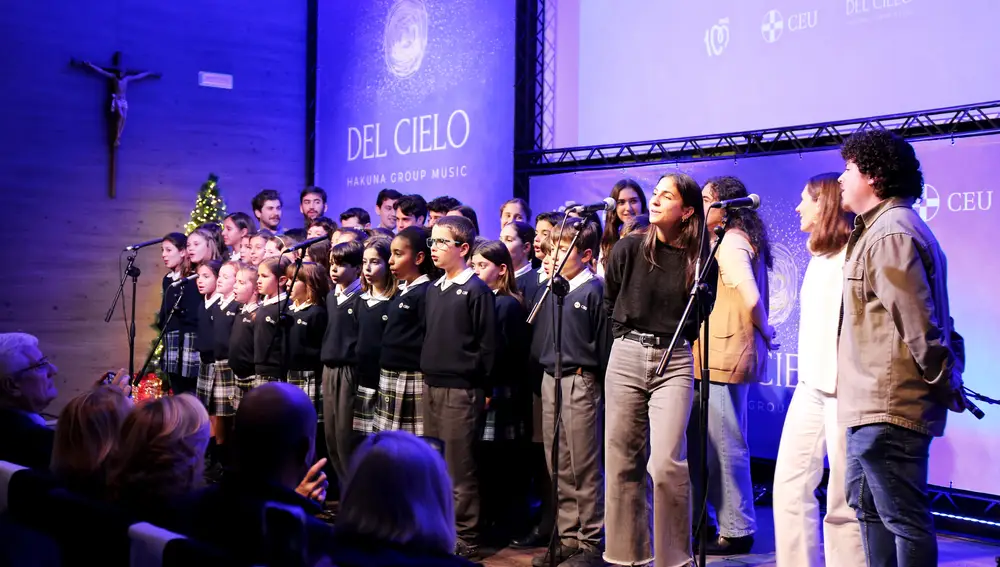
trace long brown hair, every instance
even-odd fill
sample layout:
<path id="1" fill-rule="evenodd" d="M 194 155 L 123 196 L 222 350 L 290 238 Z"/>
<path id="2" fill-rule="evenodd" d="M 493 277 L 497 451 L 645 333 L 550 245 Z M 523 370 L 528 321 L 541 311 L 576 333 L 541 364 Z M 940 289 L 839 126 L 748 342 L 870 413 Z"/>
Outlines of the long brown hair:
<path id="1" fill-rule="evenodd" d="M 293 275 L 299 281 L 303 282 L 307 290 L 307 301 L 315 305 L 325 305 L 325 299 L 330 290 L 331 284 L 328 268 L 324 268 L 321 264 L 315 263 L 303 263 L 296 276 L 296 268 L 295 264 L 290 264 L 287 268 L 285 274 L 288 281 L 292 281 Z"/>
<path id="2" fill-rule="evenodd" d="M 499 277 L 497 284 L 499 295 L 506 295 L 514 297 L 518 302 L 523 304 L 523 298 L 518 290 L 514 273 L 513 262 L 508 249 L 501 241 L 493 240 L 485 241 L 476 246 L 473 254 L 480 255 L 487 260 L 497 266 L 506 265 L 506 272 Z"/>
<path id="3" fill-rule="evenodd" d="M 64 408 L 60 414 L 54 437 L 51 465 L 52 472 L 62 481 L 75 489 L 102 490 L 107 484 L 108 458 L 118 447 L 122 426 L 132 409 L 132 403 L 119 388 L 107 386 L 102 386 L 87 391 L 71 400 Z"/>
<path id="4" fill-rule="evenodd" d="M 606 212 L 603 235 L 601 239 L 600 252 L 605 269 L 609 260 L 611 250 L 616 242 L 620 239 L 620 235 L 624 222 L 618 217 L 616 206 Z M 620 179 L 612 188 L 610 197 L 617 202 L 622 191 L 626 189 L 631 189 L 637 194 L 641 205 L 640 214 L 648 214 L 648 209 L 646 197 L 640 185 L 632 179 Z"/>
<path id="5" fill-rule="evenodd" d="M 391 246 L 392 238 L 387 236 L 379 235 L 375 235 L 367 239 L 364 244 L 364 250 L 374 249 L 379 257 L 385 264 L 385 286 L 384 295 L 387 297 L 393 297 L 398 290 L 398 282 L 388 266 L 391 253 Z M 370 293 L 374 293 L 374 286 L 370 286 L 362 274 L 361 278 L 363 291 Z"/>
<path id="6" fill-rule="evenodd" d="M 183 233 L 173 232 L 164 236 L 164 241 L 171 243 L 174 246 L 180 251 L 182 256 L 181 263 L 178 269 L 181 277 L 187 277 L 193 273 L 193 268 L 186 252 L 187 238 Z"/>
<path id="7" fill-rule="evenodd" d="M 837 173 L 824 173 L 810 178 L 806 186 L 806 190 L 819 207 L 815 224 L 809 238 L 808 244 L 811 251 L 815 254 L 823 256 L 831 256 L 836 254 L 846 246 L 854 225 L 855 214 L 843 209 L 842 195 Z"/>
<path id="8" fill-rule="evenodd" d="M 682 207 L 689 207 L 693 209 L 693 214 L 685 221 L 681 221 L 681 232 L 676 242 L 667 244 L 675 245 L 684 250 L 686 258 L 686 280 L 689 287 L 694 281 L 696 264 L 699 258 L 703 261 L 707 258 L 708 246 L 708 238 L 704 237 L 705 223 L 705 217 L 700 186 L 692 177 L 683 173 L 670 173 L 663 175 L 657 182 L 657 186 L 663 179 L 671 179 L 682 199 Z M 655 267 L 659 267 L 655 260 L 657 237 L 657 231 L 651 226 L 644 236 L 643 249 L 643 255 L 650 265 L 650 271 Z"/>

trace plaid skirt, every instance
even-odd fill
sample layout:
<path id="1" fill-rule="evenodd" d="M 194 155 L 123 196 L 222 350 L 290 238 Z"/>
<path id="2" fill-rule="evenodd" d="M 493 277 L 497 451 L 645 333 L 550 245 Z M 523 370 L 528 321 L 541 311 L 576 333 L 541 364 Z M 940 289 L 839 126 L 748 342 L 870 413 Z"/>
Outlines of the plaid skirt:
<path id="1" fill-rule="evenodd" d="M 373 433 L 373 428 L 376 392 L 375 389 L 362 386 L 358 386 L 355 398 L 353 425 L 354 431 L 363 435 L 367 435 Z"/>
<path id="2" fill-rule="evenodd" d="M 215 376 L 214 369 L 215 363 L 200 363 L 200 369 L 196 385 L 195 395 L 210 412 L 212 397 L 214 389 L 214 380 Z"/>
<path id="3" fill-rule="evenodd" d="M 321 373 L 313 370 L 289 370 L 287 377 L 287 382 L 292 385 L 296 386 L 303 390 L 313 403 L 316 410 L 319 424 L 323 422 L 323 415 L 322 396 L 320 384 L 321 377 Z"/>
<path id="4" fill-rule="evenodd" d="M 163 337 L 164 347 L 161 362 L 161 369 L 168 374 L 176 374 L 186 378 L 198 378 L 200 370 L 200 354 L 194 347 L 195 333 L 186 333 L 182 335 L 180 331 L 169 331 Z"/>
<path id="5" fill-rule="evenodd" d="M 511 441 L 525 439 L 530 433 L 531 401 L 522 389 L 506 386 L 494 387 L 490 392 L 490 403 L 485 418 L 485 425 L 481 439 L 485 441 Z"/>
<path id="6" fill-rule="evenodd" d="M 255 375 L 242 378 L 238 376 L 234 378 L 235 388 L 233 403 L 234 409 L 238 409 L 239 403 L 243 396 L 245 396 L 249 391 L 258 386 L 269 383 L 273 380 L 267 376 Z"/>
<path id="7" fill-rule="evenodd" d="M 380 372 L 379 387 L 376 399 L 373 426 L 373 432 L 397 430 L 406 431 L 418 436 L 423 436 L 423 412 L 421 402 L 423 386 L 423 374 L 418 371 L 403 371 L 399 372 L 382 369 Z"/>
<path id="8" fill-rule="evenodd" d="M 229 417 L 235 416 L 237 403 L 236 399 L 237 391 L 235 377 L 227 361 L 216 361 L 214 365 L 214 374 L 213 389 L 210 406 L 208 404 L 208 412 L 210 416 Z"/>

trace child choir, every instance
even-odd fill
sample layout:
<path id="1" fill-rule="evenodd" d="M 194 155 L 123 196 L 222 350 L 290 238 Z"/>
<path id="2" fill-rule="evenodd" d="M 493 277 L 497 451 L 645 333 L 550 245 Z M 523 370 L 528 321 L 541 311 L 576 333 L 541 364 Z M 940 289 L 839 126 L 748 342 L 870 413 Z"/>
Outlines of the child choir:
<path id="1" fill-rule="evenodd" d="M 166 269 L 160 324 L 166 329 L 163 365 L 175 392 L 195 391 L 212 416 L 212 462 L 225 464 L 227 439 L 242 396 L 259 384 L 284 380 L 301 388 L 315 402 L 330 464 L 339 479 L 344 479 L 352 450 L 364 436 L 386 430 L 404 430 L 439 441 L 454 484 L 458 553 L 471 556 L 486 530 L 521 536 L 529 513 L 527 497 L 542 455 L 531 451 L 531 440 L 543 441 L 548 465 L 554 433 L 554 298 L 546 299 L 533 326 L 526 322 L 558 261 L 566 257 L 563 275 L 569 283 L 562 328 L 563 370 L 559 470 L 560 497 L 555 509 L 561 560 L 581 551 L 596 552 L 601 544 L 604 516 L 603 469 L 603 384 L 613 337 L 597 267 L 601 249 L 601 226 L 556 212 L 539 214 L 531 225 L 528 204 L 515 198 L 500 208 L 500 241 L 480 238 L 476 212 L 447 196 L 427 202 L 418 195 L 401 195 L 388 205 L 396 214 L 396 234 L 386 228 L 364 228 L 371 217 L 362 209 L 350 209 L 340 216 L 341 228 L 325 216 L 311 220 L 309 228 L 278 235 L 256 228 L 249 215 L 233 212 L 219 226 L 203 225 L 187 236 L 172 232 L 161 244 Z M 308 237 L 328 236 L 330 240 L 294 252 L 287 249 Z"/>

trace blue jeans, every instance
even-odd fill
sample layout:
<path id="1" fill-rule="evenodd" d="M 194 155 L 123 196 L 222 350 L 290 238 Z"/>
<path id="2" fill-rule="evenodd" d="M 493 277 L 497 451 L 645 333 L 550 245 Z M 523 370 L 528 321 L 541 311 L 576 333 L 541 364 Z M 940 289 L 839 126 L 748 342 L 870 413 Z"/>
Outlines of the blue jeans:
<path id="1" fill-rule="evenodd" d="M 747 438 L 748 384 L 726 384 L 710 383 L 708 427 L 708 453 L 709 485 L 703 488 L 700 467 L 701 458 L 700 431 L 700 385 L 695 381 L 695 399 L 687 430 L 689 468 L 691 472 L 692 491 L 696 521 L 702 505 L 704 493 L 707 489 L 709 506 L 709 520 L 717 523 L 719 535 L 728 538 L 737 538 L 753 535 L 757 530 L 754 504 L 754 494 L 750 466 L 750 456 Z"/>
<path id="2" fill-rule="evenodd" d="M 863 545 L 868 567 L 932 567 L 938 565 L 938 551 L 927 489 L 929 447 L 932 437 L 892 424 L 873 424 L 849 428 L 847 432 L 846 490 L 848 503 L 854 510 L 860 523 Z"/>

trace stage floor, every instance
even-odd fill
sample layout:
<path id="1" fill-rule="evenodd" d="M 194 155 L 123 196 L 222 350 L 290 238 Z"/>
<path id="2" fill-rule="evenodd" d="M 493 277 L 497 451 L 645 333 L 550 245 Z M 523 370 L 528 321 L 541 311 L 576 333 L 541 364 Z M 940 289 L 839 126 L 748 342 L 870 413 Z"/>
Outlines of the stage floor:
<path id="1" fill-rule="evenodd" d="M 943 535 L 939 535 L 939 567 L 997 567 L 998 563 L 996 558 L 1000 555 L 1000 543 L 987 543 Z M 757 507 L 758 533 L 752 554 L 729 557 L 710 558 L 708 564 L 720 567 L 769 567 L 775 565 L 773 527 L 773 518 L 770 507 Z M 534 550 L 515 550 L 508 548 L 482 560 L 487 567 L 530 567 L 532 557 L 543 552 L 541 548 Z"/>

